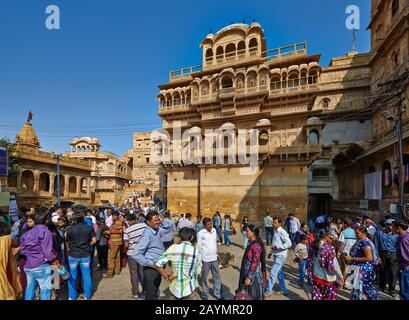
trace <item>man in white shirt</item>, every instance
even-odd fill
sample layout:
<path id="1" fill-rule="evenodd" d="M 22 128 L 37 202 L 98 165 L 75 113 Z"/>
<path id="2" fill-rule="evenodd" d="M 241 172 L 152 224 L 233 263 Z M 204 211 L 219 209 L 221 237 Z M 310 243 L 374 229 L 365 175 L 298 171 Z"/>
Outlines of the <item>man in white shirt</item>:
<path id="1" fill-rule="evenodd" d="M 202 289 L 203 293 L 202 298 L 203 300 L 207 300 L 209 295 L 209 290 L 207 284 L 207 276 L 210 270 L 213 278 L 214 293 L 215 297 L 219 300 L 223 300 L 221 293 L 222 282 L 220 277 L 219 270 L 217 251 L 217 231 L 213 227 L 213 221 L 209 218 L 204 218 L 203 221 L 204 228 L 197 234 L 199 250 L 202 258 Z"/>
<path id="2" fill-rule="evenodd" d="M 56 225 L 57 225 L 58 219 L 59 218 L 63 216 L 63 212 L 62 208 L 58 207 L 56 211 L 53 213 L 52 214 L 52 222 Z"/>
<path id="3" fill-rule="evenodd" d="M 274 261 L 271 269 L 270 276 L 267 284 L 265 297 L 271 297 L 273 289 L 278 276 L 280 285 L 282 292 L 277 292 L 276 294 L 288 295 L 287 288 L 286 290 L 285 283 L 284 274 L 282 270 L 284 264 L 286 260 L 288 253 L 288 249 L 291 248 L 292 244 L 288 234 L 282 227 L 282 220 L 279 218 L 273 218 L 273 225 L 275 230 L 273 238 L 272 243 L 271 251 L 268 256 L 270 258 L 273 254 Z"/>
<path id="4" fill-rule="evenodd" d="M 288 221 L 287 229 L 292 243 L 296 242 L 294 240 L 295 235 L 300 228 L 301 226 L 301 224 L 298 218 L 296 218 L 293 214 L 289 214 L 288 218 L 287 222 Z"/>

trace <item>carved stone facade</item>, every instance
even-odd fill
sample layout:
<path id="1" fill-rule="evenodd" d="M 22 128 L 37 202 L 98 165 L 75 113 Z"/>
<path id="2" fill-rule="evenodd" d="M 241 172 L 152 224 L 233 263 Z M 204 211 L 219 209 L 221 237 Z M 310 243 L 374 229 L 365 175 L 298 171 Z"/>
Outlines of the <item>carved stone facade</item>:
<path id="1" fill-rule="evenodd" d="M 283 217 L 292 212 L 305 220 L 307 212 L 307 180 L 308 166 L 321 152 L 322 134 L 326 119 L 336 116 L 345 116 L 365 107 L 364 97 L 369 91 L 369 69 L 367 65 L 369 54 L 354 54 L 334 59 L 329 67 L 322 68 L 319 63 L 320 54 L 308 55 L 306 42 L 275 49 L 267 50 L 264 31 L 258 23 L 229 25 L 215 34 L 210 34 L 202 41 L 203 61 L 201 66 L 187 68 L 170 72 L 170 82 L 159 86 L 159 115 L 163 121 L 163 128 L 169 132 L 171 153 L 176 151 L 172 147 L 180 143 L 184 146 L 189 145 L 189 140 L 176 141 L 172 133 L 180 123 L 182 131 L 188 129 L 197 131 L 202 138 L 206 139 L 206 129 L 224 131 L 228 128 L 238 135 L 241 130 L 258 130 L 258 165 L 256 170 L 250 174 L 243 175 L 241 170 L 246 165 L 205 163 L 190 165 L 183 162 L 163 163 L 168 172 L 168 206 L 171 211 L 212 214 L 217 210 L 231 215 L 236 221 L 247 215 L 253 221 L 260 220 L 267 211 Z"/>
<path id="2" fill-rule="evenodd" d="M 112 204 L 120 203 L 124 190 L 132 176 L 132 158 L 126 157 L 121 158 L 107 151 L 101 151 L 98 139 L 85 137 L 72 140 L 70 152 L 59 156 L 60 172 L 60 200 L 62 205 L 78 204 L 97 205 L 103 200 L 108 201 Z M 40 143 L 37 135 L 31 123 L 27 122 L 16 137 L 19 161 L 19 175 L 16 179 L 8 181 L 7 191 L 14 192 L 19 206 L 50 206 L 56 204 L 58 198 L 57 155 L 49 152 L 40 151 Z"/>
<path id="3" fill-rule="evenodd" d="M 23 127 L 16 137 L 19 161 L 18 165 L 20 174 L 14 181 L 8 181 L 8 191 L 15 192 L 17 202 L 19 206 L 43 206 L 52 205 L 57 202 L 58 179 L 56 171 L 57 165 L 57 159 L 54 153 L 40 151 L 40 144 L 36 133 L 31 123 L 27 122 Z M 59 179 L 60 187 L 60 198 L 62 203 L 76 203 L 91 204 L 93 200 L 93 196 L 91 190 L 91 162 L 86 160 L 73 159 L 67 156 L 60 156 L 60 175 Z"/>
<path id="4" fill-rule="evenodd" d="M 370 71 L 370 83 L 369 92 L 364 96 L 366 108 L 349 121 L 360 120 L 362 126 L 370 123 L 370 128 L 366 129 L 370 136 L 359 134 L 359 125 L 354 126 L 357 136 L 355 140 L 347 139 L 343 145 L 332 143 L 332 154 L 329 158 L 335 179 L 333 186 L 335 190 L 331 212 L 336 215 L 355 215 L 363 212 L 376 218 L 380 218 L 391 210 L 390 205 L 399 203 L 399 173 L 402 169 L 398 162 L 399 156 L 394 121 L 387 120 L 381 113 L 386 111 L 396 117 L 399 111 L 400 98 L 409 94 L 408 84 L 409 64 L 409 5 L 407 1 L 401 0 L 372 0 L 371 19 L 370 25 L 372 46 L 367 65 Z M 365 199 L 365 175 L 374 172 L 382 172 L 382 192 L 381 199 Z M 409 165 L 409 109 L 405 100 L 405 107 L 402 115 L 403 131 L 403 159 L 404 165 Z M 409 199 L 409 183 L 405 183 L 404 190 L 406 204 Z M 354 130 L 351 126 L 343 126 L 350 132 Z"/>

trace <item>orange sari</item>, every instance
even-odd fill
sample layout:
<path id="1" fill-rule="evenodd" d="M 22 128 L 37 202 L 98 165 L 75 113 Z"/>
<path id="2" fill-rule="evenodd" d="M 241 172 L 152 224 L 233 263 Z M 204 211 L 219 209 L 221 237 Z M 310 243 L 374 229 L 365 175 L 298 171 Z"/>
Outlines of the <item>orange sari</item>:
<path id="1" fill-rule="evenodd" d="M 22 295 L 22 291 L 18 273 L 16 260 L 12 252 L 12 243 L 10 235 L 0 237 L 0 300 L 14 300 Z"/>

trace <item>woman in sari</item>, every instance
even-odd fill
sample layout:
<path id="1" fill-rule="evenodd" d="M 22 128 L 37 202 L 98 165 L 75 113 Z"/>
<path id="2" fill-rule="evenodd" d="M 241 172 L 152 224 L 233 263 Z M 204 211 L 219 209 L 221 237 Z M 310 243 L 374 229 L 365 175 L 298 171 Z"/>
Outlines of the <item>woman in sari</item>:
<path id="1" fill-rule="evenodd" d="M 319 230 L 317 237 L 311 245 L 309 251 L 307 270 L 309 276 L 312 281 L 312 300 L 335 300 L 337 292 L 342 285 L 343 280 L 343 276 L 339 266 L 334 247 L 331 244 L 332 240 L 328 231 L 324 230 Z"/>
<path id="2" fill-rule="evenodd" d="M 356 229 L 355 232 L 357 239 L 358 239 L 350 251 L 350 255 L 345 257 L 345 261 L 349 264 L 358 266 L 359 270 L 359 289 L 353 289 L 351 292 L 353 300 L 361 300 L 362 293 L 366 296 L 367 300 L 379 300 L 379 294 L 374 285 L 375 279 L 375 271 L 374 264 L 376 264 L 378 259 L 374 245 L 368 237 L 367 229 L 362 226 Z"/>
<path id="3" fill-rule="evenodd" d="M 0 223 L 0 300 L 14 300 L 22 296 L 22 290 L 19 279 L 16 262 L 15 255 L 17 252 L 16 244 L 11 240 L 10 232 L 11 234 L 11 229 L 8 225 L 4 223 Z"/>
<path id="4" fill-rule="evenodd" d="M 254 225 L 248 225 L 246 231 L 246 235 L 249 239 L 249 243 L 244 254 L 241 265 L 238 291 L 242 291 L 243 287 L 248 287 L 248 293 L 252 296 L 254 300 L 264 300 L 265 282 L 266 267 L 265 260 L 265 254 L 264 245 L 259 235 L 259 229 Z"/>

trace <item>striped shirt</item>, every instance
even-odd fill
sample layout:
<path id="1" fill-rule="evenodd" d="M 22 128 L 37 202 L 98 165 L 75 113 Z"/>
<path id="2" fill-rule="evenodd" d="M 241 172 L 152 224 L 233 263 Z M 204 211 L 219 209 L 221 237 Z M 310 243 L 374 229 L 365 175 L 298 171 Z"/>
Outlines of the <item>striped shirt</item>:
<path id="1" fill-rule="evenodd" d="M 112 225 L 109 230 L 110 232 L 110 244 L 113 245 L 122 245 L 123 243 L 123 222 L 118 218 Z"/>
<path id="2" fill-rule="evenodd" d="M 126 228 L 124 232 L 124 241 L 125 243 L 129 243 L 127 255 L 131 255 L 133 252 L 133 250 L 136 245 L 139 241 L 141 236 L 145 229 L 147 225 L 144 223 L 136 223 Z"/>
<path id="3" fill-rule="evenodd" d="M 183 298 L 192 294 L 199 285 L 198 280 L 202 265 L 200 253 L 198 249 L 189 242 L 181 242 L 183 243 L 173 245 L 165 252 L 162 255 L 155 263 L 158 267 L 163 267 L 166 263 L 170 261 L 172 266 L 172 271 L 176 278 L 171 281 L 169 288 L 173 295 L 178 298 Z"/>

